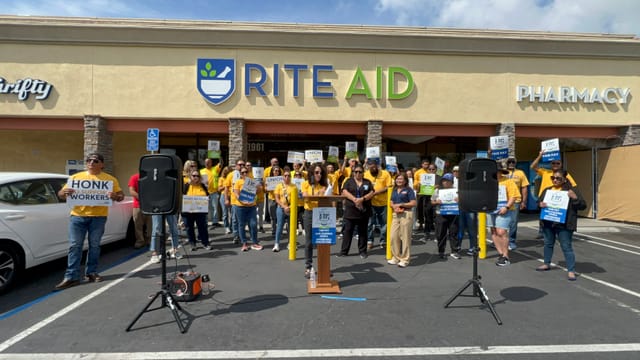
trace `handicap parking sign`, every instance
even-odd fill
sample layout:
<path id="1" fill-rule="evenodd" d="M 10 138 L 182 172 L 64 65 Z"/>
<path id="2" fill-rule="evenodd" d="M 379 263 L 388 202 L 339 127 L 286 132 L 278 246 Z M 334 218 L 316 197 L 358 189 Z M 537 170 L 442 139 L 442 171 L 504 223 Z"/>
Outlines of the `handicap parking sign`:
<path id="1" fill-rule="evenodd" d="M 147 131 L 147 151 L 158 151 L 159 149 L 159 129 L 157 128 L 148 128 Z"/>

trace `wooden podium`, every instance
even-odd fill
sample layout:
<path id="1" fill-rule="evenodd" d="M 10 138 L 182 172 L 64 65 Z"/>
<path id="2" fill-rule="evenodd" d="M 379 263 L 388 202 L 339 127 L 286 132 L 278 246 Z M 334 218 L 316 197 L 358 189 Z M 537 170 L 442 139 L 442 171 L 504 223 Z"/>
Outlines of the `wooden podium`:
<path id="1" fill-rule="evenodd" d="M 330 263 L 331 257 L 331 245 L 327 244 L 317 244 L 317 268 L 316 287 L 312 289 L 310 280 L 307 281 L 307 285 L 308 293 L 313 294 L 338 294 L 342 293 L 337 281 L 331 279 Z M 334 207 L 345 198 L 342 196 L 329 195 L 331 196 L 309 196 L 305 197 L 307 200 L 318 201 L 318 207 Z"/>

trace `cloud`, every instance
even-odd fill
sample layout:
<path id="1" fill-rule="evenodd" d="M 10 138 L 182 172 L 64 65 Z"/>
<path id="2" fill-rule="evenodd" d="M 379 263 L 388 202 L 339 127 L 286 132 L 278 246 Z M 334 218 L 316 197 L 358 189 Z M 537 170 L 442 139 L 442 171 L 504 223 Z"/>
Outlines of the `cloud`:
<path id="1" fill-rule="evenodd" d="M 375 10 L 381 13 L 393 14 L 397 25 L 485 29 L 500 29 L 581 32 L 640 34 L 640 22 L 637 17 L 640 12 L 640 1 L 632 0 L 610 0 L 606 1 L 596 0 L 566 1 L 562 0 L 379 0 Z"/>

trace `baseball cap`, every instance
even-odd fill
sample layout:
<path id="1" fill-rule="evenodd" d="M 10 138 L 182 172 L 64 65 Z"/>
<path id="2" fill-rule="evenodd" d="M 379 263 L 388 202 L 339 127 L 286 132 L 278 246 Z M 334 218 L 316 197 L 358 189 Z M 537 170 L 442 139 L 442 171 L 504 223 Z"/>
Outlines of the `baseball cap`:
<path id="1" fill-rule="evenodd" d="M 452 173 L 447 173 L 442 176 L 441 181 L 445 181 L 444 180 L 453 182 L 454 181 L 454 177 Z"/>

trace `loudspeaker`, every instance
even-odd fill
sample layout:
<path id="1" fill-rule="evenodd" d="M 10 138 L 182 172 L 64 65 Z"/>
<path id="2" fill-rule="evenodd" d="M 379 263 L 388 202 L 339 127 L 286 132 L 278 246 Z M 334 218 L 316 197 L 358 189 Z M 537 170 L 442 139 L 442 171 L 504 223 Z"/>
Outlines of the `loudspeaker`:
<path id="1" fill-rule="evenodd" d="M 494 160 L 485 158 L 465 159 L 459 165 L 460 176 L 459 180 L 458 189 L 459 207 L 462 211 L 473 212 L 486 212 L 495 210 L 497 206 L 498 191 L 497 164 Z"/>
<path id="2" fill-rule="evenodd" d="M 182 201 L 182 187 L 183 183 L 182 174 L 182 163 L 179 157 L 175 155 L 159 154 L 150 154 L 141 157 L 139 171 L 140 176 L 139 181 L 139 196 L 140 208 L 143 214 L 152 215 L 173 214 L 177 213 Z"/>

